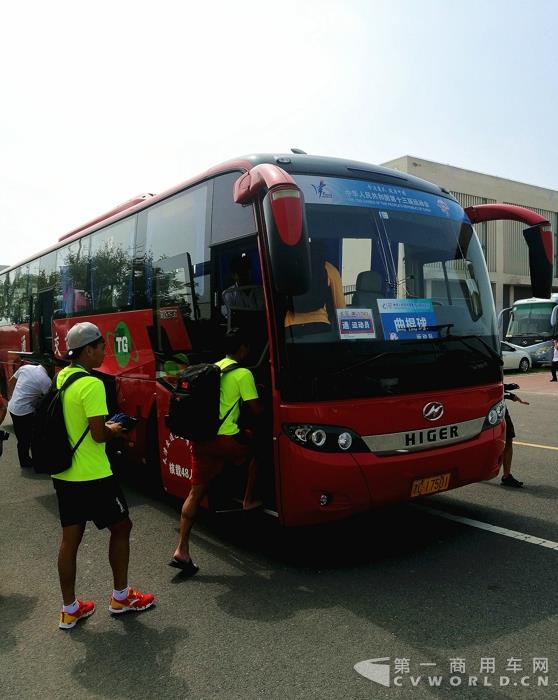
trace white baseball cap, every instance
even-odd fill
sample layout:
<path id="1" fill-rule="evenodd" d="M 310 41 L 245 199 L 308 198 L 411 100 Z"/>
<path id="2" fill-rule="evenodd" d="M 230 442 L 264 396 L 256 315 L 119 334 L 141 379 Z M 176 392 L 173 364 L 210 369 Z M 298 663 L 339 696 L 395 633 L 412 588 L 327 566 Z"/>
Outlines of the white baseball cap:
<path id="1" fill-rule="evenodd" d="M 102 337 L 102 334 L 97 326 L 90 322 L 81 322 L 74 325 L 68 332 L 66 336 L 66 342 L 68 350 L 65 355 L 65 359 L 71 359 L 76 355 L 76 351 L 97 340 Z"/>

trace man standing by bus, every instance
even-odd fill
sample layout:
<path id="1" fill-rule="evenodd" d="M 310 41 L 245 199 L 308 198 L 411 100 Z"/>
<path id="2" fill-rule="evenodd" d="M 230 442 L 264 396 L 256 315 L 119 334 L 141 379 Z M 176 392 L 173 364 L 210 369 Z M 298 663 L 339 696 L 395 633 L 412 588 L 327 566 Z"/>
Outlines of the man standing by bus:
<path id="1" fill-rule="evenodd" d="M 78 621 L 93 614 L 95 610 L 95 602 L 78 600 L 75 595 L 76 559 L 87 521 L 92 520 L 99 529 L 110 529 L 109 560 L 113 575 L 114 585 L 108 611 L 113 614 L 144 610 L 154 604 L 154 595 L 140 593 L 128 585 L 129 540 L 132 524 L 129 518 L 126 500 L 112 472 L 105 450 L 105 442 L 122 435 L 122 424 L 104 420 L 107 413 L 106 394 L 102 380 L 87 375 L 76 380 L 64 391 L 62 400 L 65 424 L 71 444 L 75 445 L 88 427 L 89 430 L 75 452 L 69 469 L 53 475 L 53 484 L 57 494 L 62 532 L 58 561 L 58 569 L 63 601 L 59 625 L 61 629 L 72 629 Z M 97 326 L 88 322 L 74 324 L 66 338 L 68 350 L 66 357 L 72 363 L 59 372 L 56 387 L 61 387 L 71 374 L 84 371 L 88 373 L 102 364 L 105 352 L 105 341 Z"/>
<path id="2" fill-rule="evenodd" d="M 179 541 L 169 565 L 182 570 L 185 575 L 191 576 L 198 572 L 198 568 L 191 558 L 189 548 L 189 538 L 201 502 L 208 491 L 211 481 L 221 473 L 227 464 L 239 466 L 248 462 L 248 473 L 243 502 L 243 510 L 252 510 L 262 505 L 261 501 L 255 500 L 253 496 L 256 476 L 256 463 L 254 452 L 253 441 L 250 436 L 238 427 L 241 403 L 248 408 L 254 418 L 261 417 L 262 410 L 252 372 L 246 368 L 239 367 L 221 376 L 220 400 L 219 415 L 222 422 L 215 438 L 202 442 L 191 442 L 192 464 L 191 489 L 181 511 Z M 232 329 L 225 336 L 225 358 L 216 363 L 222 370 L 233 364 L 242 364 L 249 355 L 249 343 L 239 329 Z"/>
<path id="3" fill-rule="evenodd" d="M 51 379 L 45 366 L 40 364 L 23 364 L 11 377 L 8 384 L 10 398 L 8 406 L 17 440 L 17 450 L 20 467 L 24 469 L 32 467 L 32 458 L 30 453 L 33 428 L 35 407 L 43 395 L 47 393 L 51 385 Z"/>
<path id="4" fill-rule="evenodd" d="M 506 434 L 506 439 L 502 465 L 503 473 L 501 480 L 501 485 L 519 489 L 523 486 L 523 482 L 516 479 L 511 473 L 511 467 L 513 456 L 513 440 L 516 436 L 513 422 L 506 407 L 505 412 Z M 509 384 L 504 384 L 504 398 L 513 402 L 518 402 L 525 405 L 529 405 L 529 402 L 525 401 L 511 391 L 519 389 L 519 384 Z"/>

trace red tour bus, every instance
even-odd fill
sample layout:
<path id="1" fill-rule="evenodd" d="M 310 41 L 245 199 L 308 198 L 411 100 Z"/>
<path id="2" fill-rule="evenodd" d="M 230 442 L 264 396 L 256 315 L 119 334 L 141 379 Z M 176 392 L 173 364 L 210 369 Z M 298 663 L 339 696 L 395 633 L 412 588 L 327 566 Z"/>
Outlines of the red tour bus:
<path id="1" fill-rule="evenodd" d="M 507 218 L 525 222 L 534 297 L 549 298 L 552 273 L 552 236 L 546 220 L 529 210 L 508 205 L 484 205 L 464 210 L 447 190 L 409 175 L 364 163 L 296 154 L 256 155 L 228 162 L 158 196 L 140 195 L 60 239 L 57 245 L 0 273 L 0 390 L 5 398 L 8 380 L 20 364 L 46 355 L 62 365 L 67 329 L 77 321 L 94 321 L 107 340 L 106 360 L 100 369 L 121 410 L 140 419 L 127 441 L 126 458 L 135 471 L 157 476 L 168 493 L 184 498 L 189 489 L 191 470 L 188 444 L 168 431 L 165 422 L 170 393 L 181 365 L 221 359 L 220 340 L 226 328 L 242 327 L 251 338 L 251 367 L 267 408 L 268 421 L 259 439 L 260 487 L 267 511 L 289 526 L 333 520 L 391 502 L 398 502 L 495 477 L 501 464 L 504 440 L 502 367 L 494 306 L 487 269 L 472 223 Z M 231 495 L 242 490 L 242 484 L 231 483 Z"/>

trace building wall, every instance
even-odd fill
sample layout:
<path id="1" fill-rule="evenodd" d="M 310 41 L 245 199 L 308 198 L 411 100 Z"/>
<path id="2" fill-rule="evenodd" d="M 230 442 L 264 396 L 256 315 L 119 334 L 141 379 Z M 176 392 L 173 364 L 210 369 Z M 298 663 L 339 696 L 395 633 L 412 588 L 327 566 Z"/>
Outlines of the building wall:
<path id="1" fill-rule="evenodd" d="M 555 253 L 553 289 L 558 291 L 558 191 L 552 190 L 451 166 L 407 155 L 382 164 L 435 183 L 450 191 L 464 207 L 478 204 L 500 202 L 519 205 L 532 209 L 549 220 L 554 234 L 554 249 Z M 510 305 L 514 300 L 530 296 L 530 282 L 528 264 L 528 249 L 522 235 L 524 225 L 511 221 L 496 221 L 474 226 L 481 241 L 491 279 L 497 312 Z"/>

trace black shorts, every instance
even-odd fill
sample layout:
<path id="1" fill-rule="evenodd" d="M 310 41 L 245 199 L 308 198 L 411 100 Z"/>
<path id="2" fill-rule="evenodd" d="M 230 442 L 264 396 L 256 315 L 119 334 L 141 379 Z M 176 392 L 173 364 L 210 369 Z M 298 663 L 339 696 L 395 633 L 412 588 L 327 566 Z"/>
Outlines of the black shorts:
<path id="1" fill-rule="evenodd" d="M 506 433 L 506 442 L 510 441 L 517 436 L 514 429 L 514 425 L 507 409 L 506 409 L 505 413 Z"/>
<path id="2" fill-rule="evenodd" d="M 114 476 L 109 476 L 101 479 L 79 482 L 72 482 L 54 478 L 52 479 L 58 500 L 60 520 L 62 527 L 85 523 L 91 519 L 99 530 L 108 527 L 129 517 L 128 506 L 118 482 Z"/>

